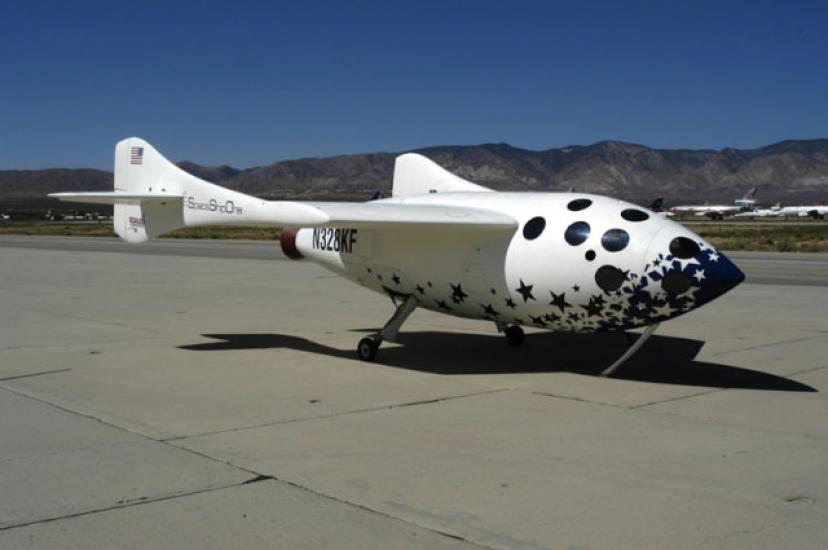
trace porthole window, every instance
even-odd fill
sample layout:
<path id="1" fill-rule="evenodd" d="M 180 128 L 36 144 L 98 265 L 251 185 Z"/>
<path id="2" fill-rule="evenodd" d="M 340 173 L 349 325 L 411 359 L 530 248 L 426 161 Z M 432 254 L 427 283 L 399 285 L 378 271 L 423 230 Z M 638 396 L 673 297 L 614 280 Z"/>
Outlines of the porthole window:
<path id="1" fill-rule="evenodd" d="M 676 257 L 682 259 L 689 259 L 694 257 L 700 253 L 700 247 L 696 242 L 686 237 L 677 237 L 670 242 L 669 249 L 671 254 Z"/>
<path id="2" fill-rule="evenodd" d="M 633 209 L 626 209 L 621 212 L 621 217 L 626 220 L 632 222 L 639 222 L 647 220 L 650 217 L 647 213 L 641 210 Z"/>
<path id="3" fill-rule="evenodd" d="M 576 246 L 581 244 L 588 239 L 590 232 L 590 227 L 588 223 L 581 221 L 572 224 L 567 228 L 564 235 L 566 242 L 573 246 Z"/>
<path id="4" fill-rule="evenodd" d="M 680 294 L 685 292 L 690 288 L 691 284 L 689 277 L 682 272 L 674 271 L 664 276 L 661 286 L 664 291 L 670 294 Z"/>
<path id="5" fill-rule="evenodd" d="M 616 252 L 623 250 L 629 242 L 629 235 L 626 231 L 616 228 L 615 229 L 611 229 L 605 232 L 601 239 L 602 245 L 607 251 Z"/>
<path id="6" fill-rule="evenodd" d="M 589 207 L 593 202 L 589 199 L 580 198 L 582 199 L 576 199 L 569 202 L 567 206 L 569 210 L 574 211 L 580 211 L 585 209 Z"/>
<path id="7" fill-rule="evenodd" d="M 618 290 L 626 279 L 626 275 L 617 267 L 608 265 L 604 265 L 597 270 L 595 276 L 596 282 L 601 289 L 607 292 L 613 292 Z"/>
<path id="8" fill-rule="evenodd" d="M 596 255 L 595 251 L 590 249 L 585 254 L 585 259 L 588 261 L 592 261 L 595 259 Z"/>
<path id="9" fill-rule="evenodd" d="M 545 219 L 542 217 L 535 217 L 531 219 L 524 225 L 523 232 L 524 237 L 528 240 L 533 240 L 539 236 L 543 231 L 545 227 Z"/>

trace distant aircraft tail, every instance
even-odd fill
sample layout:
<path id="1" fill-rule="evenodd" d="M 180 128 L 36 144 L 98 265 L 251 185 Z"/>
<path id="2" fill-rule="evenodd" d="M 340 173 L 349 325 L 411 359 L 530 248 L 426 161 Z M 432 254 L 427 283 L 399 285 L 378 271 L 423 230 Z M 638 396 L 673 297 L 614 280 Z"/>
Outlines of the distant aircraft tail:
<path id="1" fill-rule="evenodd" d="M 758 188 L 755 186 L 749 190 L 742 198 L 742 200 L 746 201 L 755 199 L 755 195 L 757 191 Z"/>

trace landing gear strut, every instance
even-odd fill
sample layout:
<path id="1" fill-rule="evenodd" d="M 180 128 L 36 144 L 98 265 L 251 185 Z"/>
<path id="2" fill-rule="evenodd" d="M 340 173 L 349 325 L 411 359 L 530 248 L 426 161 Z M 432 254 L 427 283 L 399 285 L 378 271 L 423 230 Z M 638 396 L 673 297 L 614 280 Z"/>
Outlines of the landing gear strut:
<path id="1" fill-rule="evenodd" d="M 601 374 L 602 377 L 606 377 L 612 374 L 623 364 L 649 339 L 659 326 L 659 323 L 648 326 L 638 338 L 627 350 L 622 356 L 611 365 L 604 370 Z"/>
<path id="2" fill-rule="evenodd" d="M 381 331 L 377 334 L 361 339 L 357 347 L 357 355 L 361 360 L 370 362 L 375 360 L 381 343 L 386 340 L 394 342 L 399 330 L 403 323 L 417 307 L 417 302 L 413 295 L 407 297 L 405 301 L 397 308 L 391 318 L 385 325 Z"/>

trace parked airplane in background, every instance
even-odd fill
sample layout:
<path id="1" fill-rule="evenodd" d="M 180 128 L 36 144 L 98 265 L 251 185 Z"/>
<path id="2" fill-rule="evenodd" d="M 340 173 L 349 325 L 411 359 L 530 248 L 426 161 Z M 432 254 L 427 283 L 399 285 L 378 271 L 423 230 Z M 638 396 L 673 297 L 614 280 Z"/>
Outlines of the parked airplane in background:
<path id="1" fill-rule="evenodd" d="M 769 208 L 760 208 L 742 212 L 738 213 L 734 217 L 753 219 L 759 217 L 771 217 L 776 216 L 781 209 L 781 205 L 778 201 L 775 205 Z"/>
<path id="2" fill-rule="evenodd" d="M 784 207 L 775 212 L 773 215 L 783 217 L 791 216 L 804 217 L 809 216 L 816 219 L 823 219 L 828 213 L 828 205 L 823 204 L 819 205 L 801 206 L 792 206 Z"/>
<path id="3" fill-rule="evenodd" d="M 669 209 L 668 216 L 683 215 L 687 215 L 704 216 L 713 219 L 722 219 L 726 216 L 731 216 L 743 211 L 751 209 L 756 204 L 755 195 L 758 189 L 754 186 L 740 199 L 736 199 L 733 206 L 721 205 L 688 205 L 676 206 Z"/>
<path id="4" fill-rule="evenodd" d="M 403 322 L 418 307 L 466 318 L 491 320 L 513 346 L 523 343 L 522 324 L 557 331 L 588 332 L 647 327 L 642 335 L 604 374 L 610 374 L 645 342 L 661 322 L 682 315 L 722 295 L 745 279 L 743 273 L 717 249 L 685 227 L 638 206 L 609 197 L 579 193 L 499 193 L 457 177 L 421 155 L 407 153 L 396 158 L 391 197 L 363 203 L 266 201 L 209 183 L 178 169 L 141 138 L 129 138 L 116 145 L 114 191 L 49 195 L 68 201 L 114 204 L 114 230 L 129 242 L 142 242 L 179 227 L 206 225 L 247 225 L 282 226 L 281 247 L 291 259 L 305 257 L 362 286 L 391 297 L 398 309 L 379 333 L 360 341 L 356 352 L 362 360 L 374 360 L 382 340 L 394 340 Z"/>

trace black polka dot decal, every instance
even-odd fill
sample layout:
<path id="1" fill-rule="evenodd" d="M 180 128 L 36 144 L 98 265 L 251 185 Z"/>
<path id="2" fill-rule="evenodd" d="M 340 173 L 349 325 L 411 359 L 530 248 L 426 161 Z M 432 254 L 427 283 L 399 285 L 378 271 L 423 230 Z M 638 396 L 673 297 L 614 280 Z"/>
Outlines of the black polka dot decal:
<path id="1" fill-rule="evenodd" d="M 629 242 L 629 234 L 624 230 L 615 228 L 606 231 L 602 237 L 602 245 L 607 251 L 616 252 L 623 250 Z"/>
<path id="2" fill-rule="evenodd" d="M 621 212 L 621 217 L 626 220 L 632 222 L 639 222 L 647 220 L 650 217 L 647 213 L 641 210 L 633 209 L 626 209 Z"/>
<path id="3" fill-rule="evenodd" d="M 691 286 L 691 282 L 688 276 L 681 272 L 676 271 L 666 274 L 662 280 L 662 289 L 669 294 L 680 294 L 686 292 Z"/>
<path id="4" fill-rule="evenodd" d="M 574 211 L 580 211 L 585 209 L 589 207 L 593 202 L 589 199 L 580 198 L 582 199 L 576 199 L 569 202 L 567 206 L 569 210 Z"/>
<path id="5" fill-rule="evenodd" d="M 615 266 L 608 265 L 604 265 L 597 270 L 595 276 L 596 282 L 601 289 L 607 292 L 612 292 L 618 290 L 626 279 L 625 273 Z"/>
<path id="6" fill-rule="evenodd" d="M 590 232 L 590 227 L 588 223 L 581 221 L 572 224 L 567 228 L 564 235 L 566 242 L 573 246 L 576 246 L 581 244 L 588 239 Z"/>
<path id="7" fill-rule="evenodd" d="M 677 237 L 670 242 L 669 249 L 671 254 L 676 257 L 682 259 L 689 259 L 694 257 L 700 253 L 700 247 L 696 242 L 686 237 Z"/>
<path id="8" fill-rule="evenodd" d="M 523 232 L 524 237 L 528 240 L 533 240 L 541 234 L 545 228 L 545 219 L 542 217 L 535 217 L 531 219 L 524 225 Z"/>
<path id="9" fill-rule="evenodd" d="M 592 261 L 594 260 L 596 256 L 596 252 L 595 251 L 590 249 L 585 254 L 585 259 L 588 261 Z"/>

